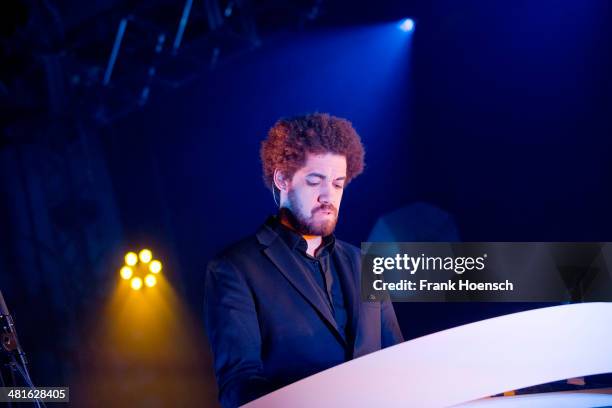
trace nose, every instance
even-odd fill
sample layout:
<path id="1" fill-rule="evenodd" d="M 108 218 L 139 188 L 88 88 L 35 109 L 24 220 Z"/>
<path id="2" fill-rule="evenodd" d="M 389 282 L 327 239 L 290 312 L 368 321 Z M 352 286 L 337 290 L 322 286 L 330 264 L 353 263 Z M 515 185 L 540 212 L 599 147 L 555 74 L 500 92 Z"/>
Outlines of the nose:
<path id="1" fill-rule="evenodd" d="M 318 201 L 322 204 L 330 204 L 332 203 L 331 194 L 331 186 L 326 183 L 322 183 L 322 185 L 319 194 Z"/>

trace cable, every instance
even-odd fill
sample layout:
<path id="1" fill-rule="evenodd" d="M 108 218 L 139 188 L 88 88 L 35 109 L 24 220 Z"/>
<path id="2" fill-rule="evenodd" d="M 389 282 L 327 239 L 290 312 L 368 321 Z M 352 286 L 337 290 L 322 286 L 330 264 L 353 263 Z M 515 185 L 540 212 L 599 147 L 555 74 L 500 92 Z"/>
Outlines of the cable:
<path id="1" fill-rule="evenodd" d="M 2 372 L 0 367 L 0 386 L 4 388 L 5 386 L 6 388 L 6 384 L 3 377 Z M 13 406 L 11 402 L 7 400 L 8 408 L 12 408 Z"/>
<path id="2" fill-rule="evenodd" d="M 273 186 L 272 191 L 273 198 L 276 205 L 276 206 L 280 208 L 280 205 L 277 200 L 276 195 L 276 190 L 277 190 L 275 186 Z"/>
<path id="3" fill-rule="evenodd" d="M 33 384 L 29 375 L 27 367 L 23 366 L 22 368 L 13 355 L 11 355 L 13 365 L 21 375 L 29 388 L 36 391 L 36 387 Z M 40 398 L 35 398 L 36 407 L 41 408 L 41 405 L 46 408 L 45 402 L 39 399 Z"/>

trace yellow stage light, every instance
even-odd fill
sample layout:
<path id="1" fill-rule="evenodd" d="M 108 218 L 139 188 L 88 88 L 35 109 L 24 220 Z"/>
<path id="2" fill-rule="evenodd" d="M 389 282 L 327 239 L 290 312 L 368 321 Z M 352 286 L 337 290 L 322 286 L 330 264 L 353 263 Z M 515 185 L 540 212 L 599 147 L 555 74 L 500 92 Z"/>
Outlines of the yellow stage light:
<path id="1" fill-rule="evenodd" d="M 136 290 L 140 290 L 142 286 L 143 283 L 141 278 L 137 277 L 134 277 L 131 281 L 131 285 L 132 289 Z"/>
<path id="2" fill-rule="evenodd" d="M 150 274 L 148 274 L 145 278 L 145 285 L 148 287 L 152 287 L 156 285 L 157 281 L 156 277 L 154 275 Z"/>
<path id="3" fill-rule="evenodd" d="M 128 252 L 125 256 L 125 263 L 129 266 L 133 266 L 137 264 L 138 259 L 137 255 L 133 252 Z"/>
<path id="4" fill-rule="evenodd" d="M 131 278 L 133 274 L 133 273 L 132 269 L 128 266 L 123 266 L 120 271 L 120 274 L 123 279 L 127 280 Z"/>
<path id="5" fill-rule="evenodd" d="M 158 260 L 153 258 L 153 254 L 151 250 L 146 248 L 141 250 L 126 252 L 125 259 L 125 265 L 122 266 L 120 270 L 120 275 L 123 280 L 129 281 L 131 288 L 136 291 L 140 290 L 145 286 L 150 288 L 156 286 L 158 278 L 155 274 L 160 274 L 162 267 L 162 263 Z"/>
<path id="6" fill-rule="evenodd" d="M 139 256 L 140 261 L 144 263 L 148 263 L 151 261 L 152 257 L 152 252 L 148 249 L 144 249 L 140 251 Z"/>
<path id="7" fill-rule="evenodd" d="M 162 268 L 162 266 L 161 262 L 157 260 L 153 260 L 149 265 L 149 269 L 151 272 L 156 274 L 160 272 Z"/>

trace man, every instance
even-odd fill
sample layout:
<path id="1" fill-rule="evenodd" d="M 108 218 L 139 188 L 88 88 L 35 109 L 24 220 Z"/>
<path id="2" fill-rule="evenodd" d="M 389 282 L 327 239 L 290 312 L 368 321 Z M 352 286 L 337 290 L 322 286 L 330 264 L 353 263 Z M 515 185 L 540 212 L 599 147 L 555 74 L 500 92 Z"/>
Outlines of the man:
<path id="1" fill-rule="evenodd" d="M 224 407 L 238 406 L 281 387 L 346 361 L 403 341 L 391 302 L 362 302 L 360 296 L 360 252 L 358 248 L 336 239 L 333 234 L 344 189 L 363 169 L 364 152 L 359 136 L 347 120 L 316 112 L 309 115 L 279 120 L 271 129 L 261 148 L 264 181 L 279 202 L 279 214 L 268 219 L 256 234 L 228 248 L 209 264 L 206 275 L 205 316 L 206 327 L 213 352 L 220 400 Z"/>

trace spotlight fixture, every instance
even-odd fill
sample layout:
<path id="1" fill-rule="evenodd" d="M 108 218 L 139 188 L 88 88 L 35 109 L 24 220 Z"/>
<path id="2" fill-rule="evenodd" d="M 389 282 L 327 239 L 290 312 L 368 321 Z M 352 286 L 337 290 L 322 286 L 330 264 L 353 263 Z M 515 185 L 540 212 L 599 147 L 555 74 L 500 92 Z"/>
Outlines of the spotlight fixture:
<path id="1" fill-rule="evenodd" d="M 150 274 L 148 274 L 145 278 L 145 285 L 148 287 L 152 287 L 156 285 L 157 281 L 156 277 L 154 275 Z"/>
<path id="2" fill-rule="evenodd" d="M 133 275 L 133 271 L 131 267 L 127 266 L 123 266 L 120 271 L 120 273 L 121 277 L 125 280 L 129 280 Z"/>
<path id="3" fill-rule="evenodd" d="M 120 275 L 122 279 L 130 282 L 130 286 L 133 290 L 138 291 L 144 286 L 151 288 L 157 284 L 158 278 L 155 276 L 161 273 L 162 267 L 162 263 L 158 260 L 153 258 L 153 252 L 149 249 L 141 249 L 138 253 L 130 251 L 124 257 L 125 265 L 119 269 Z"/>
<path id="4" fill-rule="evenodd" d="M 140 290 L 142 286 L 142 279 L 139 277 L 133 277 L 130 284 L 133 290 Z"/>
<path id="5" fill-rule="evenodd" d="M 149 265 L 149 269 L 152 273 L 156 274 L 160 272 L 162 268 L 162 266 L 161 262 L 157 260 L 153 260 Z"/>
<path id="6" fill-rule="evenodd" d="M 138 256 L 140 261 L 141 262 L 145 263 L 149 263 L 151 261 L 152 257 L 152 252 L 148 249 L 144 249 L 140 251 Z"/>
<path id="7" fill-rule="evenodd" d="M 414 30 L 415 24 L 414 20 L 413 20 L 409 18 L 404 18 L 406 19 L 401 20 L 398 26 L 399 29 L 404 32 L 410 32 Z"/>

